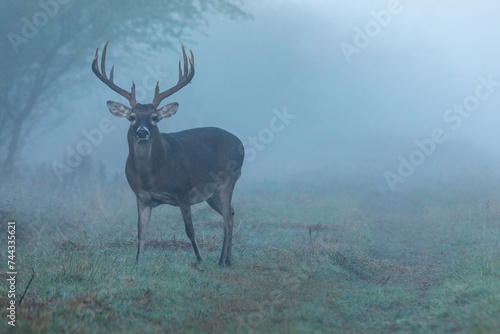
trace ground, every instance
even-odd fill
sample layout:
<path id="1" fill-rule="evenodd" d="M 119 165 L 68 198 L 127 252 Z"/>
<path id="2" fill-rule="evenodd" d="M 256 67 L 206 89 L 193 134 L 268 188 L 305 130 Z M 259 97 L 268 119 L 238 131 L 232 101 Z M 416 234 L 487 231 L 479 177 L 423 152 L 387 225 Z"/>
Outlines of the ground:
<path id="1" fill-rule="evenodd" d="M 134 197 L 121 175 L 105 180 L 71 180 L 61 184 L 48 178 L 28 177 L 14 183 L 3 183 L 0 189 L 1 239 L 7 240 L 7 221 L 16 220 L 17 302 L 23 293 L 34 271 L 35 276 L 16 312 L 16 326 L 19 332 L 130 333 L 136 332 L 209 333 L 409 333 L 447 332 L 476 333 L 500 333 L 500 180 L 495 178 L 476 180 L 466 177 L 429 182 L 395 191 L 374 187 L 368 176 L 339 178 L 304 175 L 278 180 L 241 180 L 234 195 L 235 223 L 232 268 L 218 268 L 217 263 L 222 243 L 222 218 L 206 205 L 197 205 L 193 211 L 195 230 L 204 261 L 198 265 L 185 233 L 179 208 L 163 206 L 153 210 L 143 261 L 137 267 L 134 263 L 136 247 L 136 210 Z M 7 285 L 0 286 L 1 315 L 0 332 L 6 332 Z M 3 245 L 0 254 L 6 263 L 7 249 Z"/>

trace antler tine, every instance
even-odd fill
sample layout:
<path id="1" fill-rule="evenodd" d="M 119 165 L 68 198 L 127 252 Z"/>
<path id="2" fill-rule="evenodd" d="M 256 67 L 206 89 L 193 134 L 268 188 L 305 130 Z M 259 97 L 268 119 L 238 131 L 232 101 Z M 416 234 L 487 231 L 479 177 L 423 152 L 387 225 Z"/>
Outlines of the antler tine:
<path id="1" fill-rule="evenodd" d="M 113 65 L 111 70 L 110 73 L 110 78 L 109 78 L 111 82 L 113 82 L 114 74 L 114 65 Z M 105 73 L 104 74 L 105 76 Z"/>
<path id="2" fill-rule="evenodd" d="M 181 60 L 179 60 L 179 77 L 178 82 L 181 81 L 182 75 Z"/>
<path id="3" fill-rule="evenodd" d="M 191 81 L 194 76 L 195 72 L 194 63 L 194 55 L 190 49 L 191 58 L 188 59 L 183 45 L 181 42 L 183 56 L 184 68 L 182 72 L 181 61 L 179 61 L 179 79 L 176 85 L 165 91 L 159 94 L 159 86 L 158 81 L 155 91 L 155 95 L 152 104 L 156 109 L 163 99 L 173 94 L 185 86 Z"/>
<path id="4" fill-rule="evenodd" d="M 136 104 L 135 87 L 135 83 L 132 84 L 131 92 L 126 91 L 118 86 L 113 82 L 114 74 L 114 64 L 111 70 L 109 80 L 106 74 L 105 67 L 105 61 L 107 48 L 109 41 L 107 41 L 103 49 L 101 60 L 101 71 L 99 71 L 98 60 L 99 55 L 97 47 L 96 53 L 94 59 L 92 63 L 92 70 L 97 77 L 104 83 L 114 91 L 126 98 L 129 102 L 132 107 Z"/>
<path id="5" fill-rule="evenodd" d="M 104 77 L 107 78 L 106 72 L 105 69 L 105 62 L 107 50 L 107 45 L 108 47 L 109 39 L 105 44 L 103 50 L 101 58 L 101 72 Z"/>
<path id="6" fill-rule="evenodd" d="M 184 78 L 187 75 L 188 71 L 188 61 L 185 50 L 184 46 L 181 42 L 183 56 L 184 66 Z"/>
<path id="7" fill-rule="evenodd" d="M 138 102 L 136 102 L 135 85 L 135 82 L 133 81 L 132 80 L 131 95 L 133 99 L 133 104 L 132 106 L 132 101 L 131 104 L 132 107 L 134 105 Z"/>
<path id="8" fill-rule="evenodd" d="M 159 82 L 158 80 L 156 85 L 155 92 L 155 99 L 158 95 L 159 97 Z"/>

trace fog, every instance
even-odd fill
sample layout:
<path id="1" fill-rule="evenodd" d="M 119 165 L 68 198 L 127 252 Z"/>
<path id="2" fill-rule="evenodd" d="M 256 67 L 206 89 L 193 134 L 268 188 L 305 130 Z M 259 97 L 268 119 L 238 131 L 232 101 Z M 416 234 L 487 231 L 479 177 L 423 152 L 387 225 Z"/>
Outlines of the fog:
<path id="1" fill-rule="evenodd" d="M 396 1 L 258 0 L 244 3 L 242 9 L 253 17 L 234 20 L 214 13 L 209 19 L 209 26 L 193 32 L 188 41 L 179 40 L 175 50 L 163 49 L 144 60 L 123 62 L 129 55 L 110 40 L 107 64 L 115 64 L 115 83 L 128 90 L 133 79 L 147 94 L 138 93 L 138 102 L 151 103 L 155 81 L 150 74 L 152 69 L 161 75 L 160 88 L 165 89 L 176 84 L 181 42 L 194 53 L 196 73 L 191 83 L 162 103 L 177 101 L 181 105 L 176 115 L 159 123 L 161 132 L 173 132 L 199 126 L 217 126 L 236 134 L 245 144 L 247 154 L 242 179 L 248 182 L 259 179 L 286 178 L 323 173 L 340 177 L 344 175 L 368 175 L 380 190 L 401 190 L 422 179 L 436 180 L 447 175 L 470 176 L 494 173 L 500 166 L 500 90 L 500 3 L 494 1 Z M 106 100 L 125 101 L 95 77 L 89 67 L 95 51 L 89 48 L 87 71 L 89 78 L 73 88 L 79 92 L 73 100 L 64 102 L 68 117 L 52 131 L 30 141 L 22 152 L 21 161 L 28 163 L 64 163 L 69 147 L 75 150 L 85 136 L 82 132 L 98 129 L 102 119 L 110 119 L 112 128 L 84 159 L 102 163 L 108 173 L 123 173 L 128 150 L 126 137 L 129 121 L 112 116 L 106 106 Z M 101 40 L 95 40 L 95 47 L 101 49 L 108 38 L 103 31 Z"/>

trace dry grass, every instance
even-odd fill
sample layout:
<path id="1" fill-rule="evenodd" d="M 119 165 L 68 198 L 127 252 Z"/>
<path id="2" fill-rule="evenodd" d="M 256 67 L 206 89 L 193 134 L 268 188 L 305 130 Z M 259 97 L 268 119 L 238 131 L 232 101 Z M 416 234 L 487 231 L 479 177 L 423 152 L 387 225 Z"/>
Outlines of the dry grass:
<path id="1" fill-rule="evenodd" d="M 143 263 L 134 266 L 136 245 L 135 206 L 126 184 L 114 181 L 102 184 L 87 182 L 81 187 L 50 189 L 52 197 L 33 202 L 31 191 L 19 189 L 14 195 L 1 188 L 0 216 L 2 227 L 8 219 L 16 219 L 21 239 L 18 248 L 18 291 L 24 290 L 34 268 L 36 276 L 18 312 L 19 332 L 131 333 L 135 332 L 212 333 L 255 333 L 369 332 L 376 333 L 401 332 L 494 332 L 500 330 L 500 198 L 481 189 L 468 189 L 467 198 L 436 188 L 393 194 L 353 191 L 351 184 L 303 184 L 300 196 L 291 196 L 298 185 L 285 183 L 241 188 L 235 196 L 236 215 L 233 254 L 234 267 L 222 269 L 217 266 L 222 237 L 221 218 L 207 209 L 194 210 L 195 227 L 204 262 L 197 264 L 177 208 L 166 207 L 153 211 Z M 100 210 L 88 210 L 95 202 L 95 188 L 99 189 Z M 0 292 L 0 303 L 8 302 L 4 286 Z M 0 325 L 0 331 L 4 332 L 7 326 L 5 320 Z"/>

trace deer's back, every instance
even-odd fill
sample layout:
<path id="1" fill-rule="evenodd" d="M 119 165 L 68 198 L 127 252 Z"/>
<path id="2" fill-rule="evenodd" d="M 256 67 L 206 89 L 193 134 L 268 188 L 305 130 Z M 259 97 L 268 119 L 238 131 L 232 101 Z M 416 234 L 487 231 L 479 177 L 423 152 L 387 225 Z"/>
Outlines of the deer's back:
<path id="1" fill-rule="evenodd" d="M 230 168 L 236 168 L 240 169 L 243 162 L 244 154 L 243 144 L 237 137 L 229 132 L 219 128 L 213 127 L 200 127 L 173 133 L 161 134 L 167 141 L 174 155 L 182 155 L 190 167 L 193 169 L 210 166 L 210 170 L 215 171 L 219 171 L 227 169 L 229 164 L 231 164 Z"/>

